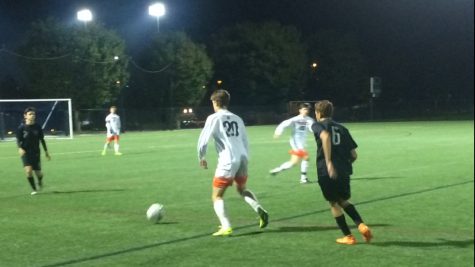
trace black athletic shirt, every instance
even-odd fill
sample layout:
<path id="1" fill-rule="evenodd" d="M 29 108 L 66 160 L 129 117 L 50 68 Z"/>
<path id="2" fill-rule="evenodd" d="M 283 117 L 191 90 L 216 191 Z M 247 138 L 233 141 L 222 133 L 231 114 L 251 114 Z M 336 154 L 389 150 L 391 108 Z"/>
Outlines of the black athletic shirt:
<path id="1" fill-rule="evenodd" d="M 331 159 L 339 177 L 350 176 L 352 173 L 351 154 L 351 150 L 357 148 L 357 144 L 353 139 L 347 128 L 331 119 L 326 119 L 320 122 L 316 122 L 311 126 L 317 143 L 317 160 L 316 158 L 318 177 L 329 176 L 328 173 L 324 154 L 322 144 L 320 137 L 321 132 L 326 131 L 328 132 L 331 139 L 331 153 L 332 157 Z"/>
<path id="2" fill-rule="evenodd" d="M 23 123 L 18 127 L 16 134 L 17 142 L 18 147 L 24 149 L 28 153 L 40 153 L 40 149 L 39 144 L 41 140 L 44 150 L 47 151 L 46 144 L 44 140 L 44 134 L 42 129 L 40 125 L 37 124 L 27 125 Z"/>

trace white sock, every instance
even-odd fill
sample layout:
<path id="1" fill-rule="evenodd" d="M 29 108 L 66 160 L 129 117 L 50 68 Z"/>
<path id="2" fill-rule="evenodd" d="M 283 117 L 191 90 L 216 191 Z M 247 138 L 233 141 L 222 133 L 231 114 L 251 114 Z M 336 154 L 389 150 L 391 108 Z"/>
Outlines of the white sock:
<path id="1" fill-rule="evenodd" d="M 259 207 L 261 207 L 256 197 L 251 191 L 246 189 L 243 193 L 242 195 L 243 195 L 245 202 L 249 204 L 256 213 Z"/>
<path id="2" fill-rule="evenodd" d="M 294 165 L 289 161 L 284 163 L 279 167 L 281 170 L 285 170 L 290 168 Z"/>
<path id="3" fill-rule="evenodd" d="M 302 160 L 301 165 L 301 179 L 307 179 L 308 162 L 308 160 Z"/>
<path id="4" fill-rule="evenodd" d="M 230 222 L 225 213 L 224 204 L 224 203 L 223 199 L 218 199 L 213 202 L 214 209 L 217 216 L 220 221 L 221 225 L 222 228 L 225 229 L 231 227 Z"/>
<path id="5" fill-rule="evenodd" d="M 106 151 L 108 147 L 108 143 L 105 143 L 104 146 L 104 151 Z"/>
<path id="6" fill-rule="evenodd" d="M 114 144 L 114 149 L 117 154 L 119 151 L 119 144 L 117 143 Z"/>

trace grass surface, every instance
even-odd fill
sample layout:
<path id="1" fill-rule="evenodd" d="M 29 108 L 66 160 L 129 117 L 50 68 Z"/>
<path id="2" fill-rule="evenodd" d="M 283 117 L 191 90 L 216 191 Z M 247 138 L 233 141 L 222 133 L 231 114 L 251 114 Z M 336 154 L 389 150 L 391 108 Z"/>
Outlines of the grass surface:
<path id="1" fill-rule="evenodd" d="M 459 122 L 354 123 L 347 124 L 359 146 L 359 156 L 352 179 L 353 202 L 374 233 L 374 242 L 366 245 L 353 227 L 359 243 L 354 246 L 336 245 L 333 240 L 341 236 L 315 181 L 315 143 L 310 137 L 308 143 L 312 158 L 309 173 L 313 184 L 299 185 L 299 168 L 295 167 L 272 178 L 267 171 L 288 159 L 288 137 L 272 140 L 274 126 L 248 127 L 251 151 L 250 177 L 247 183 L 270 214 L 270 223 L 267 229 L 259 230 L 257 216 L 232 188 L 226 193 L 225 202 L 234 230 L 233 237 L 219 238 L 210 236 L 219 225 L 210 201 L 211 184 L 216 158 L 213 145 L 209 148 L 208 162 L 212 168 L 203 171 L 198 165 L 196 147 L 199 129 L 155 132 L 127 133 L 121 136 L 122 156 L 100 155 L 105 135 L 76 136 L 74 140 L 47 140 L 53 161 L 43 161 L 46 188 L 41 194 L 31 197 L 14 142 L 0 142 L 0 266 L 329 266 L 473 266 L 474 258 L 474 121 Z M 152 225 L 145 218 L 145 210 L 154 202 L 165 204 L 166 213 L 162 223 Z"/>

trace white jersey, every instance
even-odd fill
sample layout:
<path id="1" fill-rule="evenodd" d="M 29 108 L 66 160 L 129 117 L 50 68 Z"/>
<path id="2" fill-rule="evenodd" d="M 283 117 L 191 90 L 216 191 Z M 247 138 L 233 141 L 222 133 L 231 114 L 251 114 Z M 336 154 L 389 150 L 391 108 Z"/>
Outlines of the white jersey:
<path id="1" fill-rule="evenodd" d="M 274 134 L 280 136 L 283 132 L 285 128 L 290 127 L 292 131 L 291 133 L 290 144 L 293 150 L 301 150 L 305 149 L 307 133 L 312 131 L 311 127 L 315 120 L 308 116 L 297 115 L 297 116 L 291 118 L 280 123 L 277 127 Z"/>
<path id="2" fill-rule="evenodd" d="M 218 165 L 217 169 L 226 170 L 234 169 L 234 167 L 242 162 L 247 163 L 248 153 L 248 142 L 244 124 L 242 119 L 228 110 L 222 109 L 207 117 L 205 125 L 201 132 L 199 139 L 197 148 L 198 152 L 198 156 L 200 160 L 205 159 L 208 143 L 210 138 L 213 137 L 215 142 L 215 147 L 218 154 Z"/>
<path id="3" fill-rule="evenodd" d="M 110 113 L 105 119 L 107 131 L 107 135 L 108 137 L 116 135 L 120 135 L 120 131 L 121 127 L 120 117 L 116 114 L 112 113 Z"/>

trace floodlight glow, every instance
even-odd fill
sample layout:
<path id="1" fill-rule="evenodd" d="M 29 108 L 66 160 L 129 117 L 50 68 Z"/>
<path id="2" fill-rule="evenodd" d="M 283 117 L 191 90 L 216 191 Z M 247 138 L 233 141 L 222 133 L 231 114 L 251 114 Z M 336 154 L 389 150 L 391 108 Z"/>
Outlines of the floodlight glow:
<path id="1" fill-rule="evenodd" d="M 87 22 L 92 21 L 93 17 L 91 11 L 88 9 L 84 9 L 77 12 L 77 19 L 81 21 Z"/>
<path id="2" fill-rule="evenodd" d="M 114 60 L 119 60 L 119 57 L 118 56 L 114 56 Z"/>
<path id="3" fill-rule="evenodd" d="M 160 3 L 156 3 L 154 4 L 149 6 L 149 15 L 157 17 L 161 17 L 161 16 L 165 15 L 165 8 L 164 4 Z"/>

